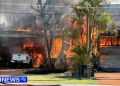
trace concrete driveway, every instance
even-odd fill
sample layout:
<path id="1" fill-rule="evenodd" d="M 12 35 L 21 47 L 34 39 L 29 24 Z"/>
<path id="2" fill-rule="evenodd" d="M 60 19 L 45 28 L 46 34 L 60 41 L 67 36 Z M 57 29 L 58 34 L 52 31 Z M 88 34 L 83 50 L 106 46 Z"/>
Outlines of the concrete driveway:
<path id="1" fill-rule="evenodd" d="M 95 73 L 95 77 L 98 84 L 101 85 L 116 85 L 120 86 L 120 72 L 109 73 L 105 72 L 97 72 L 99 73 Z"/>
<path id="2" fill-rule="evenodd" d="M 5 77 L 3 76 L 7 77 L 5 76 L 11 76 L 22 73 L 28 71 L 27 69 L 3 69 L 1 70 L 0 71 L 0 77 Z"/>

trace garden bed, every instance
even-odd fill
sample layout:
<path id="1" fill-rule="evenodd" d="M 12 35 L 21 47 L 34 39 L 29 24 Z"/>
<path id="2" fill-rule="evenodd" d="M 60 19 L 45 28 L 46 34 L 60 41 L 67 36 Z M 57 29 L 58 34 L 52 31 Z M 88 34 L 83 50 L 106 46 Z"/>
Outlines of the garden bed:
<path id="1" fill-rule="evenodd" d="M 43 68 L 39 70 L 31 70 L 24 73 L 27 74 L 43 74 L 56 73 L 63 73 L 67 71 L 67 69 L 61 69 L 49 68 Z"/>

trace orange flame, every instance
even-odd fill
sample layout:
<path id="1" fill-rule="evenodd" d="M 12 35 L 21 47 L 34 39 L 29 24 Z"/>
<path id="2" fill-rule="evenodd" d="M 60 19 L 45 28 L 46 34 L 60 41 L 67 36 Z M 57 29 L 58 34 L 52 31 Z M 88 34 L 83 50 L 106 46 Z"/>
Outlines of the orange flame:
<path id="1" fill-rule="evenodd" d="M 13 31 L 29 31 L 31 30 L 27 27 L 26 29 L 20 29 L 20 27 L 19 27 Z"/>
<path id="2" fill-rule="evenodd" d="M 30 39 L 26 38 L 28 39 L 24 39 L 23 42 L 23 49 L 29 48 L 30 52 L 32 53 L 32 57 L 36 58 L 36 60 L 33 60 L 33 67 L 39 67 L 40 65 L 41 63 L 42 65 L 43 59 L 43 50 L 35 49 L 35 47 L 39 47 L 40 46 L 38 42 L 38 45 L 37 42 L 34 38 L 34 40 Z"/>
<path id="3" fill-rule="evenodd" d="M 43 62 L 43 55 L 41 53 L 33 52 L 33 57 L 37 59 L 35 60 L 33 60 L 33 67 L 39 67 Z"/>
<path id="4" fill-rule="evenodd" d="M 116 14 L 110 14 L 110 16 L 114 16 Z"/>
<path id="5" fill-rule="evenodd" d="M 62 44 L 62 40 L 58 38 L 57 38 L 53 40 L 53 47 L 51 51 L 52 51 L 51 54 L 52 59 L 53 58 L 57 58 L 58 55 L 61 50 Z"/>
<path id="6" fill-rule="evenodd" d="M 16 28 L 18 29 L 14 31 L 21 31 L 21 29 L 20 28 Z"/>
<path id="7" fill-rule="evenodd" d="M 30 30 L 27 26 L 27 29 L 22 29 L 22 31 L 29 31 Z"/>
<path id="8" fill-rule="evenodd" d="M 86 42 L 86 31 L 87 25 L 86 18 L 83 19 L 84 24 L 82 26 L 84 35 L 83 33 L 82 38 L 80 34 L 79 36 L 79 40 L 81 44 L 83 39 L 83 42 Z M 69 27 L 73 27 L 74 30 L 78 28 L 78 24 L 77 21 L 72 24 L 72 20 L 71 22 L 72 19 L 70 18 L 65 19 L 67 20 L 66 23 Z M 71 51 L 71 49 L 75 46 L 70 46 L 68 51 L 63 51 L 66 55 L 68 57 L 72 56 L 73 54 Z M 70 43 L 67 43 L 71 45 L 72 44 L 72 40 L 71 39 Z"/>
<path id="9" fill-rule="evenodd" d="M 118 13 L 114 13 L 116 14 L 110 14 L 110 16 L 118 15 Z"/>
<path id="10" fill-rule="evenodd" d="M 100 38 L 100 48 L 105 47 L 106 47 L 107 44 L 107 47 L 112 47 L 112 45 L 117 45 L 117 38 L 111 37 L 108 38 L 104 37 L 105 38 Z M 119 38 L 118 40 L 118 44 L 120 44 L 119 40 L 120 40 Z"/>

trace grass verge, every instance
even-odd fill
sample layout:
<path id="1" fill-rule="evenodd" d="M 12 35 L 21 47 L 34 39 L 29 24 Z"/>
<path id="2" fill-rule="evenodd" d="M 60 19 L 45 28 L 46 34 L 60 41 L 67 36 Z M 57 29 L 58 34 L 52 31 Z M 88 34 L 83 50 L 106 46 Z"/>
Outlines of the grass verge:
<path id="1" fill-rule="evenodd" d="M 37 74 L 27 74 L 21 73 L 23 74 L 13 75 L 16 76 L 26 76 L 28 78 L 28 82 L 26 83 L 41 83 L 50 84 L 48 83 L 53 84 L 93 84 L 93 85 L 97 84 L 97 83 L 94 77 L 87 78 L 73 77 L 59 77 L 61 73 L 57 73 L 45 74 L 41 74 L 43 75 L 39 74 L 35 75 Z"/>

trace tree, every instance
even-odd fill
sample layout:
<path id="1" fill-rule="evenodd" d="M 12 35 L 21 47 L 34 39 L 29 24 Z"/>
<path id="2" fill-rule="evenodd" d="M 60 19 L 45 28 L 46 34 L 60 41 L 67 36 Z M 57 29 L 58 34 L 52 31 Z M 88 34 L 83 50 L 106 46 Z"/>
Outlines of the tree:
<path id="1" fill-rule="evenodd" d="M 91 52 L 95 52 L 94 53 L 96 56 L 98 51 L 99 52 L 100 39 L 101 33 L 106 32 L 115 33 L 115 36 L 117 36 L 117 31 L 114 29 L 116 29 L 114 21 L 110 19 L 110 15 L 107 13 L 105 12 L 103 13 L 99 11 L 105 6 L 109 6 L 108 2 L 105 0 L 91 0 L 93 1 L 88 1 L 89 5 L 88 8 L 89 6 L 88 17 L 90 22 L 89 26 L 91 33 L 91 37 L 88 38 L 90 38 L 89 41 L 90 45 L 89 46 L 89 50 L 90 52 L 93 48 L 95 50 Z M 98 68 L 99 70 L 99 56 L 98 59 L 96 62 L 98 62 L 97 70 Z"/>
<path id="2" fill-rule="evenodd" d="M 64 27 L 64 29 L 62 33 L 61 38 L 62 39 L 65 37 L 70 37 L 72 40 L 72 44 L 73 46 L 73 42 L 77 40 L 78 40 L 79 36 L 79 32 L 81 32 L 77 29 L 74 30 L 73 28 L 69 27 Z"/>
<path id="3" fill-rule="evenodd" d="M 73 25 L 76 21 L 77 23 L 77 29 L 78 33 L 76 34 L 76 29 L 75 31 L 73 27 L 70 27 L 74 30 L 68 29 L 70 28 L 65 26 L 66 29 L 63 32 L 61 38 L 62 36 L 62 38 L 67 36 L 72 38 L 74 42 L 74 39 L 78 40 L 78 34 L 80 35 L 81 39 L 83 38 L 84 34 L 88 35 L 88 34 L 83 32 L 85 28 L 84 28 L 81 26 L 85 23 L 83 23 L 84 17 L 88 17 L 89 21 L 90 21 L 89 24 L 89 31 L 91 32 L 89 36 L 89 43 L 90 45 L 86 47 L 89 49 L 85 51 L 88 52 L 88 58 L 90 57 L 90 53 L 95 53 L 93 54 L 98 55 L 98 53 L 96 49 L 97 46 L 99 46 L 99 39 L 101 35 L 102 32 L 109 32 L 114 33 L 116 34 L 115 37 L 117 34 L 117 33 L 115 29 L 115 24 L 113 20 L 111 20 L 109 14 L 108 14 L 104 12 L 105 13 L 100 13 L 99 10 L 100 10 L 99 7 L 101 8 L 103 7 L 106 2 L 107 4 L 106 0 L 82 0 L 84 1 L 80 1 L 75 5 L 71 5 L 72 11 L 73 14 L 77 16 L 74 17 L 70 15 L 64 15 L 70 17 L 72 19 L 72 23 Z M 83 41 L 82 42 L 84 45 Z M 77 44 L 76 42 L 75 45 Z M 76 35 L 74 35 L 75 33 Z"/>
<path id="4" fill-rule="evenodd" d="M 85 6 L 84 5 L 83 3 L 85 2 L 82 2 L 81 7 L 77 4 L 76 5 L 72 5 L 70 6 L 72 9 L 71 13 L 72 13 L 76 16 L 72 16 L 67 14 L 63 15 L 62 19 L 63 18 L 66 17 L 66 16 L 70 18 L 71 20 L 71 27 L 65 26 L 63 32 L 61 36 L 61 38 L 68 37 L 70 37 L 72 40 L 72 44 L 73 46 L 73 42 L 78 40 L 79 37 L 79 35 L 82 40 L 84 36 L 85 35 L 83 26 L 84 22 L 84 19 L 86 15 L 86 10 L 80 8 Z M 74 26 L 75 23 L 77 27 L 77 29 L 76 29 L 72 26 Z M 83 40 L 82 41 L 83 43 Z"/>
<path id="5" fill-rule="evenodd" d="M 92 57 L 93 57 L 91 53 L 90 52 L 90 56 L 88 52 L 87 45 L 85 42 L 82 44 L 78 41 L 78 42 L 73 49 L 70 50 L 75 53 L 75 54 L 69 59 L 74 60 L 75 64 L 73 66 L 74 71 L 75 70 L 79 68 L 80 64 L 82 66 L 86 66 L 89 62 Z M 89 56 L 89 59 L 88 57 Z"/>
<path id="6" fill-rule="evenodd" d="M 54 33 L 56 28 L 58 28 L 58 25 L 60 16 L 59 16 L 57 11 L 55 10 L 54 6 L 55 6 L 57 1 L 53 0 L 55 1 L 47 0 L 46 0 L 44 4 L 42 1 L 43 0 L 38 0 L 37 3 L 37 8 L 36 8 L 32 6 L 30 7 L 33 9 L 38 13 L 39 13 L 37 16 L 38 24 L 37 24 L 39 28 L 41 28 L 44 32 L 43 31 L 44 36 L 47 49 L 48 59 L 48 63 L 50 66 L 51 67 L 52 67 L 51 56 L 52 43 L 53 37 L 53 33 Z M 48 38 L 50 35 L 50 39 Z"/>

